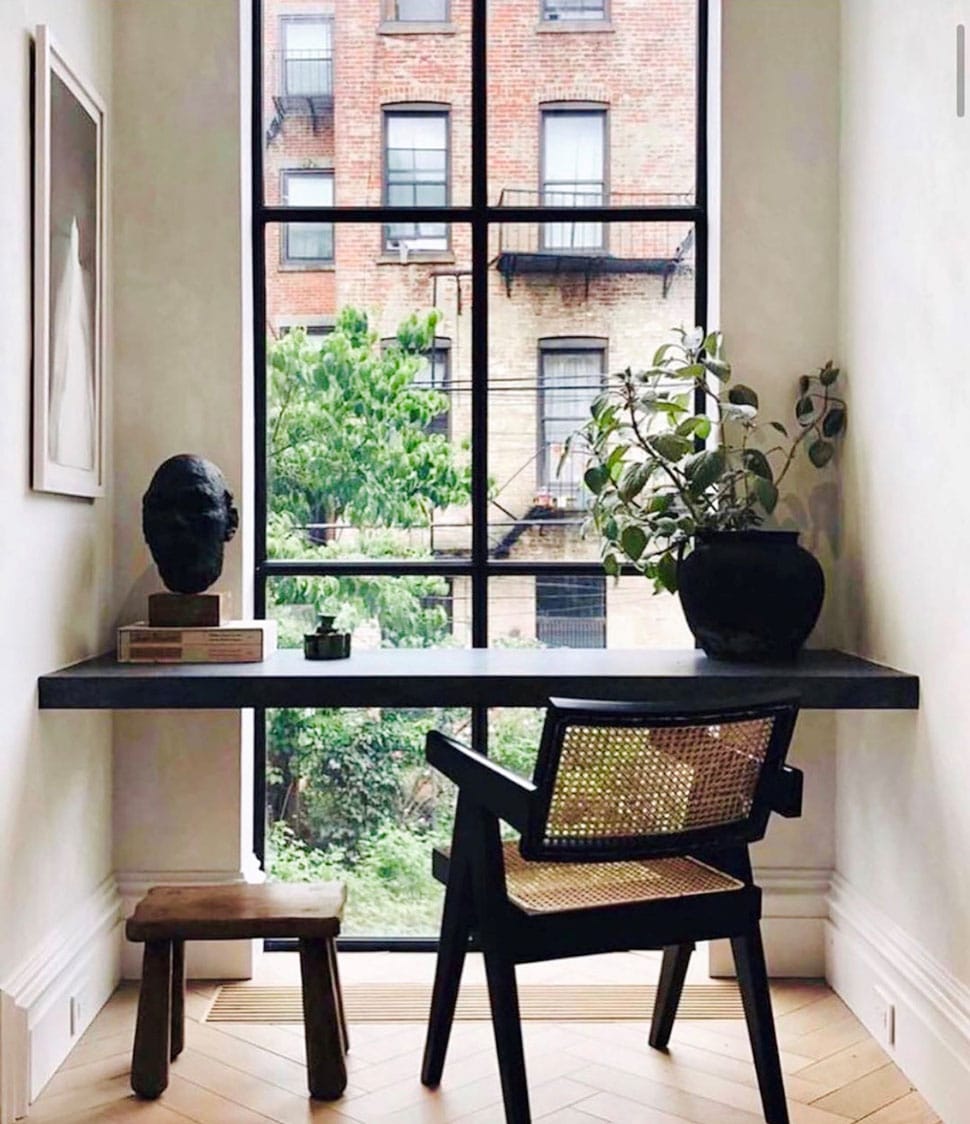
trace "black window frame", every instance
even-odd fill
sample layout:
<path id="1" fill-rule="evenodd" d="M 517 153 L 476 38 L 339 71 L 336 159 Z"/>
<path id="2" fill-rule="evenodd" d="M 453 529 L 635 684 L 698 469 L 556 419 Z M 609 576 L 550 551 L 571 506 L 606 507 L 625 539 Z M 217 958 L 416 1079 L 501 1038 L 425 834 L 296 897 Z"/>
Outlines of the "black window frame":
<path id="1" fill-rule="evenodd" d="M 279 16 L 279 88 L 277 93 L 284 98 L 331 98 L 333 94 L 334 77 L 333 56 L 334 30 L 334 19 L 332 15 L 321 13 L 284 13 Z M 289 65 L 291 61 L 300 62 L 312 62 L 312 59 L 291 59 L 287 43 L 288 28 L 300 24 L 310 24 L 329 25 L 330 56 L 321 56 L 321 73 L 327 74 L 328 80 L 320 90 L 290 90 Z M 254 11 L 254 20 L 259 19 L 259 14 Z"/>
<path id="2" fill-rule="evenodd" d="M 290 250 L 290 236 L 292 223 L 286 223 L 280 229 L 280 263 L 285 266 L 300 269 L 328 268 L 334 266 L 334 223 L 320 223 L 312 224 L 328 231 L 330 240 L 330 255 L 321 257 L 305 257 L 293 255 Z M 296 178 L 314 178 L 329 179 L 331 186 L 331 198 L 335 197 L 335 172 L 334 168 L 285 168 L 280 170 L 280 197 L 285 206 L 290 206 L 288 195 L 288 185 L 290 180 Z"/>
<path id="3" fill-rule="evenodd" d="M 452 187 L 452 106 L 448 103 L 428 103 L 404 102 L 400 103 L 386 103 L 381 106 L 381 193 L 382 207 L 386 210 L 430 210 L 440 212 L 451 209 Z M 402 207 L 391 208 L 388 203 L 390 171 L 388 157 L 389 122 L 391 118 L 442 118 L 444 123 L 445 153 L 445 204 L 439 208 Z M 382 229 L 382 253 L 386 259 L 398 255 L 402 265 L 411 260 L 426 260 L 444 256 L 450 260 L 452 245 L 451 223 L 445 223 L 444 246 L 409 246 L 404 254 L 400 253 L 400 240 L 391 238 L 391 223 L 386 223 Z M 420 219 L 399 220 L 393 225 L 421 227 Z"/>
<path id="4" fill-rule="evenodd" d="M 412 209 L 362 205 L 290 209 L 267 204 L 264 195 L 262 1 L 253 0 L 252 105 L 251 128 L 253 267 L 254 441 L 254 615 L 265 617 L 267 583 L 282 576 L 397 576 L 430 574 L 469 579 L 472 648 L 488 647 L 488 591 L 495 580 L 514 575 L 603 574 L 597 562 L 533 561 L 493 557 L 489 547 L 489 479 L 488 474 L 489 386 L 489 230 L 506 223 L 538 224 L 552 220 L 575 221 L 578 209 L 501 205 L 489 201 L 487 94 L 487 0 L 471 0 L 471 196 L 469 204 Z M 382 237 L 386 224 L 420 220 L 470 226 L 472 247 L 471 376 L 472 545 L 469 556 L 390 561 L 356 560 L 315 561 L 270 559 L 267 554 L 266 377 L 266 231 L 269 226 L 290 221 L 372 224 Z M 691 223 L 695 234 L 694 322 L 707 326 L 709 221 L 708 206 L 708 120 L 709 0 L 696 0 L 697 24 L 694 200 L 690 204 L 601 206 L 580 209 L 583 220 L 604 223 Z M 255 754 L 254 850 L 261 861 L 265 853 L 265 715 L 256 713 L 254 746 Z M 435 949 L 435 938 L 346 938 L 341 945 L 358 949 Z M 485 753 L 488 747 L 487 708 L 472 707 L 471 742 Z M 620 573 L 635 575 L 633 566 L 624 566 Z M 696 407 L 703 410 L 702 393 Z"/>

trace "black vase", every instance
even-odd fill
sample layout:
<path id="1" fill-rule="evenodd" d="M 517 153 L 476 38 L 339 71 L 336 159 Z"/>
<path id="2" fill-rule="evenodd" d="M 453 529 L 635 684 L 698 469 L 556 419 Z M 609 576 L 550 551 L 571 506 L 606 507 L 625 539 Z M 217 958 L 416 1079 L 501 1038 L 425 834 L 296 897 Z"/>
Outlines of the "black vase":
<path id="1" fill-rule="evenodd" d="M 739 661 L 793 660 L 811 631 L 819 615 L 824 595 L 823 570 L 813 555 L 799 545 L 797 531 L 699 531 L 693 551 L 682 560 L 678 569 L 679 594 L 687 623 L 702 649 L 712 658 Z"/>

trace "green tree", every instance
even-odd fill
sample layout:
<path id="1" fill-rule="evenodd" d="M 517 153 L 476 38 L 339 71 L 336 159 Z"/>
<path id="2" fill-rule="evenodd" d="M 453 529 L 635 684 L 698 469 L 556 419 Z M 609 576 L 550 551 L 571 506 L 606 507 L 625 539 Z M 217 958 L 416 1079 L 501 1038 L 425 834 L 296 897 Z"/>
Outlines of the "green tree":
<path id="1" fill-rule="evenodd" d="M 291 525 L 323 524 L 326 529 L 345 522 L 358 529 L 381 527 L 409 528 L 429 525 L 434 509 L 465 502 L 470 494 L 470 467 L 457 463 L 452 445 L 444 435 L 427 432 L 431 421 L 449 408 L 447 395 L 415 383 L 425 354 L 432 348 L 439 312 L 411 316 L 399 327 L 395 343 L 383 349 L 364 312 L 348 307 L 340 312 L 334 331 L 321 340 L 311 339 L 302 328 L 292 330 L 268 346 L 268 475 L 271 512 L 289 518 Z"/>

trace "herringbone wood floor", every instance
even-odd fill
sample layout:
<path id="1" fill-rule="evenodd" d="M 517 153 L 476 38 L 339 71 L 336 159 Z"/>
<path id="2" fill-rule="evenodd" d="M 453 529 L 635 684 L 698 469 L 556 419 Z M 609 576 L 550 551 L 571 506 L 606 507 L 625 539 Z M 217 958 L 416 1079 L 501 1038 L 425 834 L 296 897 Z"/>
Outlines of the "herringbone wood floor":
<path id="1" fill-rule="evenodd" d="M 31 1109 L 30 1120 L 77 1124 L 137 1120 L 147 1124 L 258 1124 L 262 1122 L 348 1121 L 411 1124 L 502 1124 L 501 1101 L 490 1024 L 483 1022 L 457 1022 L 441 1089 L 433 1093 L 418 1084 L 423 1024 L 352 1024 L 347 1096 L 330 1106 L 310 1101 L 306 1095 L 302 1026 L 203 1023 L 215 984 L 191 984 L 188 1000 L 187 1047 L 173 1068 L 169 1087 L 159 1102 L 140 1103 L 129 1094 L 128 1073 L 137 988 L 124 984 L 99 1015 Z M 668 1055 L 646 1046 L 647 1023 L 525 1023 L 533 1118 L 563 1124 L 611 1121 L 625 1124 L 758 1124 L 762 1117 L 743 1021 L 681 1021 L 677 1023 Z M 938 1118 L 837 997 L 821 983 L 777 982 L 772 991 L 793 1124 L 933 1124 Z M 341 963 L 345 981 L 425 977 L 429 958 L 399 955 L 344 954 Z M 657 966 L 651 953 L 560 962 L 557 970 L 575 983 L 593 979 L 632 982 L 631 965 L 649 979 Z M 295 956 L 267 956 L 260 983 L 296 980 Z M 541 983 L 557 978 L 546 965 L 546 975 L 521 976 Z M 477 979 L 480 969 L 471 962 L 468 979 Z"/>

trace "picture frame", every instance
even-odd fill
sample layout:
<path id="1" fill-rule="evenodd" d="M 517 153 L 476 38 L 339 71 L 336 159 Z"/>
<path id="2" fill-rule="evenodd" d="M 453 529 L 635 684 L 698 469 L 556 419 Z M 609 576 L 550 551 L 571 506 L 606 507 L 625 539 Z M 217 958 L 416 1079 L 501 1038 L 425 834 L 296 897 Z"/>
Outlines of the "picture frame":
<path id="1" fill-rule="evenodd" d="M 37 25 L 35 36 L 34 81 L 34 198 L 33 253 L 34 271 L 32 489 L 92 499 L 104 494 L 104 381 L 105 165 L 106 118 L 104 105 L 96 91 L 61 54 L 46 25 Z"/>

